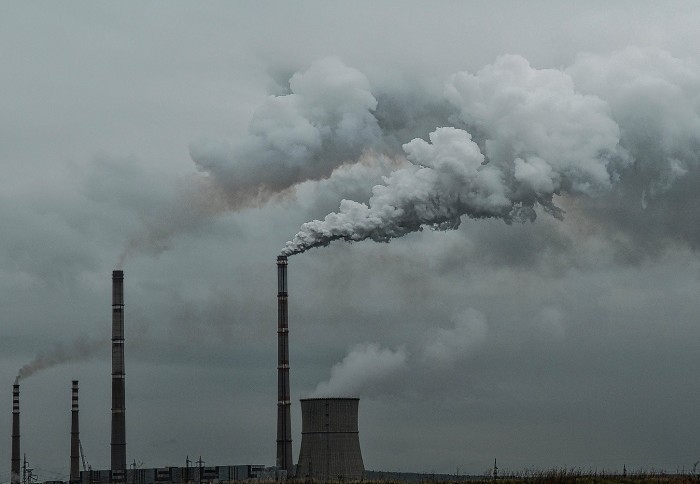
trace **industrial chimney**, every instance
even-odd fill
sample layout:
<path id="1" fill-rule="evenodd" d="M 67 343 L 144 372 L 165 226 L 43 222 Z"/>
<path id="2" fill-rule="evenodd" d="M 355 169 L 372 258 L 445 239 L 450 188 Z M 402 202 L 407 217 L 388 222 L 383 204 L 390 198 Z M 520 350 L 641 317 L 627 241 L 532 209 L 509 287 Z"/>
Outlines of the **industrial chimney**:
<path id="1" fill-rule="evenodd" d="M 11 462 L 11 484 L 20 484 L 20 423 L 19 400 L 19 384 L 13 384 L 13 404 L 12 437 Z"/>
<path id="2" fill-rule="evenodd" d="M 291 413 L 289 367 L 288 319 L 287 266 L 287 256 L 277 256 L 278 278 L 278 390 L 277 441 L 277 467 L 286 470 L 290 477 L 293 470 L 291 428 Z"/>
<path id="3" fill-rule="evenodd" d="M 123 271 L 115 270 L 112 274 L 112 413 L 111 436 L 111 469 L 113 482 L 122 482 L 126 480 L 126 451 L 125 428 L 125 381 L 124 358 L 124 312 Z"/>
<path id="4" fill-rule="evenodd" d="M 72 380 L 72 391 L 71 422 L 70 470 L 70 483 L 76 483 L 80 482 L 79 454 L 80 452 L 79 427 L 79 414 L 78 391 L 78 380 Z"/>
<path id="5" fill-rule="evenodd" d="M 358 414 L 359 398 L 313 398 L 301 400 L 302 414 L 302 437 L 296 478 L 308 478 L 325 482 L 339 480 L 359 480 L 363 478 L 364 468 L 359 442 L 358 423 Z"/>

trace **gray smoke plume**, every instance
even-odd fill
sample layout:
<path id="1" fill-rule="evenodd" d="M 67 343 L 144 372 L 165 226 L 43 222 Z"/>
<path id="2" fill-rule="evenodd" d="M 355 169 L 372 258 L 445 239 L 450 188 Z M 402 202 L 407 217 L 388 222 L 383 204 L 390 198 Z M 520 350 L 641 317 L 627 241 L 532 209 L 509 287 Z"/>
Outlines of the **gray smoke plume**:
<path id="1" fill-rule="evenodd" d="M 169 249 L 172 237 L 178 233 L 196 232 L 213 217 L 224 212 L 229 208 L 226 198 L 219 188 L 206 178 L 189 177 L 185 182 L 177 188 L 175 196 L 165 209 L 156 211 L 148 216 L 142 215 L 143 221 L 146 229 L 128 240 L 118 257 L 115 269 L 122 270 L 126 261 L 135 253 L 144 253 L 156 256 Z"/>
<path id="2" fill-rule="evenodd" d="M 90 340 L 83 338 L 67 344 L 59 344 L 53 348 L 47 351 L 39 353 L 34 359 L 20 368 L 15 380 L 15 384 L 18 384 L 21 379 L 25 379 L 40 371 L 57 366 L 61 364 L 88 360 L 97 354 L 98 351 L 107 347 L 107 341 L 102 339 L 98 340 Z"/>
<path id="3" fill-rule="evenodd" d="M 427 227 L 439 230 L 458 228 L 463 218 L 497 218 L 507 223 L 535 220 L 537 207 L 557 218 L 564 213 L 555 203 L 557 196 L 589 202 L 578 205 L 601 224 L 626 232 L 642 246 L 660 246 L 675 239 L 700 248 L 700 234 L 691 219 L 697 205 L 696 186 L 700 176 L 700 68 L 692 62 L 680 60 L 661 50 L 631 47 L 607 56 L 581 54 L 567 69 L 535 69 L 522 56 L 504 56 L 475 73 L 463 72 L 452 75 L 445 84 L 444 98 L 454 110 L 447 123 L 431 132 L 428 142 L 418 137 L 403 145 L 403 154 L 414 166 L 390 174 L 383 185 L 375 186 L 368 204 L 343 199 L 337 212 L 305 224 L 281 252 L 288 256 L 338 240 L 355 241 L 367 239 L 384 242 Z"/>
<path id="4" fill-rule="evenodd" d="M 377 145 L 381 136 L 381 131 L 372 112 L 377 108 L 377 101 L 370 91 L 369 81 L 362 73 L 345 65 L 338 58 L 326 58 L 313 63 L 307 71 L 294 74 L 289 81 L 289 94 L 269 97 L 258 109 L 251 120 L 247 137 L 235 146 L 220 142 L 200 141 L 191 145 L 190 154 L 199 170 L 211 176 L 212 181 L 221 188 L 231 208 L 236 209 L 266 201 L 271 196 L 304 181 L 328 177 L 333 170 L 345 162 L 354 161 L 365 151 Z"/>
<path id="5" fill-rule="evenodd" d="M 700 68 L 692 62 L 675 58 L 667 52 L 653 48 L 629 47 L 608 56 L 589 54 L 580 54 L 575 63 L 565 71 L 575 80 L 577 88 L 583 92 L 596 95 L 608 103 L 612 115 L 624 129 L 621 133 L 621 143 L 629 150 L 635 161 L 635 169 L 640 175 L 637 189 L 642 191 L 641 203 L 645 204 L 668 191 L 677 180 L 687 175 L 691 168 L 698 165 L 700 149 Z"/>
<path id="6" fill-rule="evenodd" d="M 380 145 L 382 132 L 373 113 L 377 106 L 377 101 L 371 92 L 369 82 L 365 75 L 336 58 L 326 58 L 314 62 L 306 71 L 295 73 L 289 80 L 289 92 L 281 95 L 272 95 L 256 110 L 249 124 L 247 136 L 233 145 L 226 142 L 203 139 L 190 144 L 190 155 L 202 177 L 183 191 L 175 206 L 168 207 L 166 212 L 144 222 L 145 232 L 130 239 L 118 259 L 117 267 L 121 268 L 128 257 L 135 252 L 145 252 L 157 255 L 167 249 L 173 235 L 197 228 L 213 216 L 228 211 L 235 211 L 260 205 L 305 181 L 327 178 L 337 168 L 345 163 L 354 163 L 367 151 Z"/>

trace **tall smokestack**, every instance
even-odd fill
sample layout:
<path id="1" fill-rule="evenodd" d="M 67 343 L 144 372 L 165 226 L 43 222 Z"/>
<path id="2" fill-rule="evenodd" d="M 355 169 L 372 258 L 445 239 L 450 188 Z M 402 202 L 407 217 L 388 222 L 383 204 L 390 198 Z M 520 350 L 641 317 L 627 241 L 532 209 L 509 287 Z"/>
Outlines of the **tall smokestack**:
<path id="1" fill-rule="evenodd" d="M 70 474 L 70 483 L 76 483 L 80 481 L 79 455 L 80 451 L 79 430 L 79 417 L 78 388 L 78 381 L 73 379 L 72 384 L 71 429 Z"/>
<path id="2" fill-rule="evenodd" d="M 112 378 L 112 415 L 111 438 L 111 468 L 113 481 L 126 481 L 126 451 L 125 428 L 125 381 L 124 358 L 124 314 L 123 271 L 115 270 L 112 274 Z"/>
<path id="3" fill-rule="evenodd" d="M 20 480 L 20 423 L 19 400 L 19 384 L 13 384 L 13 403 L 12 438 L 11 461 L 11 484 L 19 484 Z"/>
<path id="4" fill-rule="evenodd" d="M 292 457 L 290 385 L 289 376 L 289 354 L 288 329 L 287 257 L 282 255 L 277 257 L 278 277 L 278 391 L 277 444 L 277 466 L 291 474 L 293 466 Z"/>

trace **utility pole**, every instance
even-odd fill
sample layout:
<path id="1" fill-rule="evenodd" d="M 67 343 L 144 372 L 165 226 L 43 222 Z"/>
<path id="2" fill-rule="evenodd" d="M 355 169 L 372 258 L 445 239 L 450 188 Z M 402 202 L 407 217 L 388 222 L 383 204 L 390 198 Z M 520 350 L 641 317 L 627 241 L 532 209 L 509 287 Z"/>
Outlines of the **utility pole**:
<path id="1" fill-rule="evenodd" d="M 200 454 L 199 461 L 198 459 L 197 463 L 199 466 L 199 484 L 203 483 L 202 482 L 203 470 L 203 464 L 205 463 L 202 459 Z"/>
<path id="2" fill-rule="evenodd" d="M 497 460 L 495 457 L 494 462 L 493 475 L 493 479 L 494 481 L 498 479 L 498 473 Z"/>
<path id="3" fill-rule="evenodd" d="M 28 467 L 28 464 L 25 453 L 23 457 L 22 476 L 22 480 L 23 484 L 32 484 L 35 480 L 33 473 L 33 469 Z"/>

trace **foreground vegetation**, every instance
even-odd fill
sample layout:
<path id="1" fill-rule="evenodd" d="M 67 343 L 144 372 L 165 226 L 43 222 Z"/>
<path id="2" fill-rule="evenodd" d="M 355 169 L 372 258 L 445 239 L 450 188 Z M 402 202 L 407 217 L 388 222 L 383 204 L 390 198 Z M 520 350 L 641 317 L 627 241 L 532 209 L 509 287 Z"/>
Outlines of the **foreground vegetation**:
<path id="1" fill-rule="evenodd" d="M 485 476 L 482 480 L 507 484 L 543 484 L 547 483 L 570 484 L 604 484 L 623 483 L 646 484 L 673 484 L 700 483 L 700 475 L 694 473 L 672 474 L 654 471 L 643 471 L 619 473 L 601 472 L 588 472 L 580 470 L 556 469 L 548 471 L 529 471 L 500 476 L 496 479 L 491 476 Z"/>
<path id="2" fill-rule="evenodd" d="M 548 471 L 530 470 L 514 472 L 500 471 L 496 477 L 489 471 L 482 476 L 472 475 L 426 474 L 414 473 L 388 472 L 368 471 L 362 481 L 345 480 L 291 479 L 285 482 L 289 484 L 441 484 L 463 484 L 471 482 L 502 484 L 617 484 L 688 484 L 692 483 L 700 484 L 700 469 L 695 468 L 691 471 L 684 471 L 673 473 L 653 470 L 627 471 L 620 472 L 576 469 L 553 469 Z"/>
<path id="3" fill-rule="evenodd" d="M 547 471 L 530 470 L 515 472 L 505 472 L 495 477 L 489 473 L 482 476 L 460 476 L 399 473 L 385 473 L 383 477 L 377 478 L 377 472 L 362 481 L 353 481 L 360 484 L 463 484 L 467 482 L 475 482 L 505 484 L 611 484 L 615 483 L 644 484 L 688 484 L 693 483 L 700 484 L 700 472 L 667 473 L 662 471 L 641 471 L 627 472 L 587 471 L 576 469 L 555 469 Z M 299 484 L 325 484 L 326 481 L 308 480 L 291 480 Z M 351 484 L 351 481 L 336 480 L 331 482 L 341 484 Z"/>

